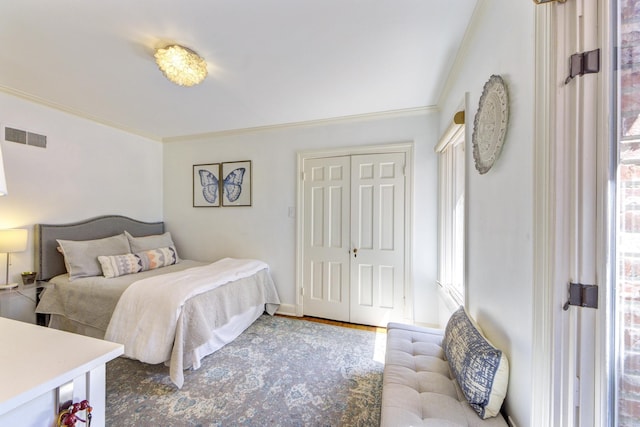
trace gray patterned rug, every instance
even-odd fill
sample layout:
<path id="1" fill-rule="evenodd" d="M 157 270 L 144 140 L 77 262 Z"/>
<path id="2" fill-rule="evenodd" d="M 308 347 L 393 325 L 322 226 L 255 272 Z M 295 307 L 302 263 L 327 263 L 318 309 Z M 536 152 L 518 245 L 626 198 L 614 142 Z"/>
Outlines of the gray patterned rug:
<path id="1" fill-rule="evenodd" d="M 234 341 L 203 360 L 199 370 L 185 372 L 185 385 L 179 390 L 168 379 L 168 368 L 163 365 L 149 365 L 123 358 L 115 359 L 107 364 L 107 426 L 303 426 L 379 426 L 384 350 L 386 335 L 301 320 L 264 315 Z"/>

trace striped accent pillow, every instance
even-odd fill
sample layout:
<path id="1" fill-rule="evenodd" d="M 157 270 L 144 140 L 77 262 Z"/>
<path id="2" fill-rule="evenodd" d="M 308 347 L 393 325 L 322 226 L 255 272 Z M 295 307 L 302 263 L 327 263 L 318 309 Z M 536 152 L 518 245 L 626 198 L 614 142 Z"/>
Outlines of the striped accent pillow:
<path id="1" fill-rule="evenodd" d="M 178 263 L 179 259 L 175 247 L 171 246 L 170 247 L 160 248 L 139 252 L 135 254 L 130 254 L 106 256 L 98 256 L 98 260 L 101 266 L 104 277 L 109 278 L 150 270 Z"/>
<path id="2" fill-rule="evenodd" d="M 178 256 L 175 247 L 169 246 L 170 247 L 159 248 L 136 253 L 135 255 L 140 258 L 141 264 L 144 271 L 158 268 L 175 264 L 178 262 Z"/>
<path id="3" fill-rule="evenodd" d="M 499 413 L 506 394 L 508 384 L 509 368 L 507 359 L 503 352 L 492 345 L 483 335 L 462 306 L 457 311 L 453 313 L 446 326 L 443 342 L 446 357 L 453 373 L 469 404 L 478 414 L 483 419 L 495 416 Z"/>
<path id="4" fill-rule="evenodd" d="M 104 277 L 109 278 L 135 273 L 142 271 L 143 266 L 139 257 L 133 254 L 123 254 L 125 255 L 98 256 L 98 260 L 101 266 Z"/>

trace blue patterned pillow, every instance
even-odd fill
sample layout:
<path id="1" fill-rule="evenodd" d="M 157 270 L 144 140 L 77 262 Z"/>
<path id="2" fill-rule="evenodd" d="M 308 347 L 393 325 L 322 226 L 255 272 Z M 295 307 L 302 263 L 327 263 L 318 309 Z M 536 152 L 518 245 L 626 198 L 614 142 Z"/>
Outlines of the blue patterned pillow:
<path id="1" fill-rule="evenodd" d="M 507 391 L 509 368 L 507 359 L 503 352 L 496 348 L 485 338 L 469 316 L 464 308 L 460 307 L 451 317 L 446 326 L 443 342 L 446 357 L 453 373 L 467 400 L 470 405 L 482 419 L 495 416 L 499 413 Z"/>

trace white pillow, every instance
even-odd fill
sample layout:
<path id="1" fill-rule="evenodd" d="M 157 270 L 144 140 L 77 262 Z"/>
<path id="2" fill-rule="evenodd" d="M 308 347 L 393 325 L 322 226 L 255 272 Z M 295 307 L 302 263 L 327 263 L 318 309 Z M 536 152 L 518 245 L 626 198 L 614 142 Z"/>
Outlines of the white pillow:
<path id="1" fill-rule="evenodd" d="M 171 247 L 175 246 L 169 231 L 162 234 L 137 237 L 132 236 L 129 232 L 125 231 L 124 233 L 129 241 L 132 253 L 136 253 L 153 249 Z"/>
<path id="2" fill-rule="evenodd" d="M 103 273 L 97 257 L 103 255 L 116 255 L 131 252 L 129 242 L 125 234 L 121 234 L 101 239 L 80 241 L 63 240 L 59 239 L 57 241 L 62 252 L 69 277 L 71 281 L 81 277 L 99 276 Z"/>

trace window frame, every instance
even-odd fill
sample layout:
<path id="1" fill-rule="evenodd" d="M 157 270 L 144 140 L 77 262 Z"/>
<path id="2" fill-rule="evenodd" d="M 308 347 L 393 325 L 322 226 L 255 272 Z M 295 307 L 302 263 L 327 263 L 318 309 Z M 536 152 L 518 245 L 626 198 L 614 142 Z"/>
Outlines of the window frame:
<path id="1" fill-rule="evenodd" d="M 444 134 L 435 148 L 438 158 L 438 273 L 437 282 L 446 296 L 451 299 L 456 306 L 466 305 L 465 257 L 466 245 L 466 211 L 465 207 L 466 187 L 466 129 L 464 123 L 458 123 L 454 121 Z"/>

